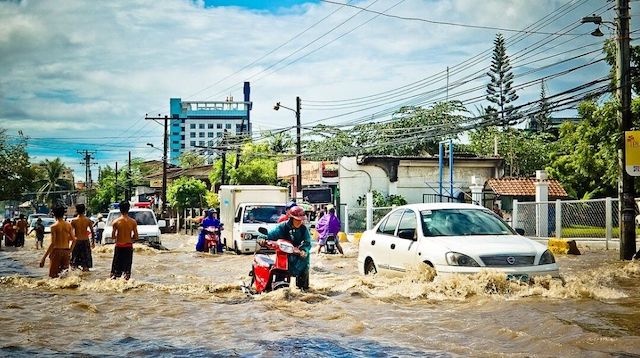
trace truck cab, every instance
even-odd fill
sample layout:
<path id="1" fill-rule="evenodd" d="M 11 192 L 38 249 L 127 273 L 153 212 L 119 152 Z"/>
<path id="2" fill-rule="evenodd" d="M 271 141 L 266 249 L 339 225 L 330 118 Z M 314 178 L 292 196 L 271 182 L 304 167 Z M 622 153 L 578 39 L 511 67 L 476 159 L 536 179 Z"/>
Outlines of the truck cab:
<path id="1" fill-rule="evenodd" d="M 285 212 L 285 205 L 282 203 L 243 203 L 238 206 L 233 226 L 233 250 L 238 254 L 255 252 L 256 248 L 256 242 L 259 234 L 258 227 L 264 227 L 270 230 L 277 225 L 278 220 Z"/>
<path id="2" fill-rule="evenodd" d="M 224 226 L 222 233 L 222 241 L 226 247 L 233 250 L 237 253 L 254 253 L 256 249 L 256 242 L 258 235 L 258 228 L 262 226 L 268 229 L 275 227 L 280 216 L 285 213 L 285 204 L 289 198 L 287 188 L 269 185 L 222 185 L 219 192 L 220 204 L 220 220 Z"/>

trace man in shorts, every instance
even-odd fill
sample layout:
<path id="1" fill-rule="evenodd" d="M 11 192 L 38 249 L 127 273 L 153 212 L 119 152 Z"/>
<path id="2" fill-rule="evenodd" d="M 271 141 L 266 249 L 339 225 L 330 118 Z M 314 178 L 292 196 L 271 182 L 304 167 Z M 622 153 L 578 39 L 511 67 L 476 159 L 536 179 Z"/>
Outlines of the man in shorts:
<path id="1" fill-rule="evenodd" d="M 118 218 L 112 224 L 113 229 L 112 234 L 112 238 L 115 242 L 114 255 L 112 263 L 111 273 L 110 277 L 113 279 L 123 276 L 125 280 L 129 279 L 131 275 L 133 248 L 133 242 L 138 240 L 137 222 L 128 215 L 130 207 L 129 201 L 124 201 L 120 202 L 119 207 L 122 216 Z"/>
<path id="2" fill-rule="evenodd" d="M 29 235 L 33 232 L 35 231 L 36 235 L 36 249 L 43 248 L 43 244 L 45 232 L 45 228 L 40 217 L 38 217 L 36 221 L 34 226 L 28 234 Z"/>
<path id="3" fill-rule="evenodd" d="M 7 247 L 11 246 L 15 246 L 15 231 L 12 221 L 11 223 L 11 219 L 7 218 L 4 222 L 3 227 L 3 232 L 5 240 L 5 246 Z"/>
<path id="4" fill-rule="evenodd" d="M 16 228 L 15 241 L 15 246 L 18 247 L 23 247 L 25 242 L 25 235 L 27 234 L 28 228 L 28 224 L 25 218 L 24 214 L 20 214 L 19 219 L 16 223 L 15 228 Z"/>
<path id="5" fill-rule="evenodd" d="M 77 217 L 72 220 L 71 225 L 73 229 L 76 240 L 72 248 L 71 262 L 71 266 L 75 268 L 82 267 L 82 270 L 86 272 L 92 267 L 92 256 L 91 251 L 92 247 L 95 247 L 95 237 L 92 229 L 93 225 L 92 221 L 88 218 L 85 215 L 86 208 L 84 204 L 78 204 L 76 207 Z M 89 242 L 89 232 L 91 236 L 91 242 Z"/>
<path id="6" fill-rule="evenodd" d="M 49 257 L 50 262 L 49 275 L 52 278 L 58 277 L 61 272 L 69 267 L 70 259 L 70 245 L 74 240 L 71 224 L 70 224 L 64 220 L 65 208 L 60 206 L 54 208 L 53 211 L 56 221 L 51 227 L 51 243 L 40 262 L 40 267 L 44 267 L 46 258 Z"/>

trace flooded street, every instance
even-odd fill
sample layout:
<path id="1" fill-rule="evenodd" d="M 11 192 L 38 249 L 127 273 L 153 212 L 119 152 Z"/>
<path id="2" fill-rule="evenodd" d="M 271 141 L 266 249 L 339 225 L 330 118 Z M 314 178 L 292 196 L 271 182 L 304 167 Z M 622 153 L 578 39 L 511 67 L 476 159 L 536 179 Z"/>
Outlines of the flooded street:
<path id="1" fill-rule="evenodd" d="M 247 279 L 252 256 L 237 256 L 231 253 L 215 256 L 194 252 L 195 237 L 164 235 L 163 240 L 168 252 L 139 246 L 134 253 L 132 281 L 108 280 L 113 250 L 111 245 L 94 249 L 94 268 L 88 274 L 73 270 L 60 279 L 46 279 L 46 268 L 38 268 L 38 262 L 43 252 L 33 248 L 32 238 L 23 249 L 4 248 L 0 253 L 0 323 L 3 327 L 0 344 L 2 356 L 29 356 L 35 353 L 56 356 L 78 355 L 147 356 L 170 355 L 199 356 L 278 356 L 415 357 L 496 356 L 546 356 L 579 357 L 640 356 L 640 262 L 617 262 L 618 251 L 582 248 L 583 256 L 557 256 L 565 283 L 555 280 L 541 280 L 531 285 L 508 281 L 501 275 L 488 272 L 475 276 L 439 280 L 426 268 L 398 277 L 383 276 L 365 277 L 359 275 L 356 268 L 357 247 L 345 243 L 346 257 L 312 254 L 311 291 L 283 290 L 249 298 L 239 290 L 238 280 Z"/>

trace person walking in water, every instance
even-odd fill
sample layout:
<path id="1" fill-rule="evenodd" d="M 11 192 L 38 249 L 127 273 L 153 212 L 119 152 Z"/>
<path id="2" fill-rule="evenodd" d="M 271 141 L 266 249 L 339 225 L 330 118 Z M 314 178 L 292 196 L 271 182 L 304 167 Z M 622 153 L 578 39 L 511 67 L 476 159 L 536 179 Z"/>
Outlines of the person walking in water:
<path id="1" fill-rule="evenodd" d="M 123 276 L 125 280 L 129 279 L 131 275 L 132 260 L 133 252 L 133 242 L 138 240 L 137 224 L 135 220 L 129 217 L 128 213 L 130 208 L 129 201 L 122 201 L 119 205 L 119 209 L 121 213 L 121 217 L 117 218 L 112 225 L 113 229 L 112 234 L 112 238 L 115 242 L 114 254 L 111 271 L 111 278 L 114 279 Z"/>
<path id="2" fill-rule="evenodd" d="M 18 247 L 23 247 L 25 242 L 25 235 L 27 234 L 28 228 L 28 224 L 25 218 L 24 214 L 20 214 L 19 219 L 16 223 L 15 228 L 16 228 L 15 241 L 15 246 Z"/>
<path id="3" fill-rule="evenodd" d="M 11 221 L 12 220 L 8 218 L 4 220 L 3 228 L 3 232 L 5 240 L 5 247 L 14 246 L 15 246 L 15 230 L 13 225 Z"/>
<path id="4" fill-rule="evenodd" d="M 45 233 L 45 228 L 40 217 L 38 217 L 33 228 L 31 230 L 28 235 L 32 234 L 30 233 L 34 231 L 35 231 L 36 235 L 36 249 L 43 248 L 44 237 Z"/>
<path id="5" fill-rule="evenodd" d="M 52 278 L 58 277 L 61 272 L 69 267 L 70 259 L 70 244 L 75 240 L 71 225 L 64 220 L 65 208 L 63 207 L 56 207 L 52 210 L 57 221 L 51 227 L 51 242 L 40 262 L 40 267 L 44 267 L 46 258 L 49 257 L 50 262 L 49 275 Z"/>
<path id="6" fill-rule="evenodd" d="M 95 245 L 95 238 L 92 228 L 93 224 L 92 221 L 85 216 L 86 208 L 84 204 L 77 204 L 76 207 L 77 217 L 72 220 L 71 225 L 74 231 L 74 235 L 76 238 L 71 255 L 71 266 L 74 268 L 82 267 L 82 270 L 86 272 L 92 267 L 92 255 L 91 250 Z M 91 236 L 91 244 L 89 241 L 89 231 Z"/>
<path id="7" fill-rule="evenodd" d="M 95 238 L 96 236 L 96 241 L 100 246 L 102 243 L 102 238 L 103 234 L 106 224 L 104 220 L 103 219 L 103 215 L 98 213 L 97 217 L 97 221 L 94 225 L 96 233 Z"/>

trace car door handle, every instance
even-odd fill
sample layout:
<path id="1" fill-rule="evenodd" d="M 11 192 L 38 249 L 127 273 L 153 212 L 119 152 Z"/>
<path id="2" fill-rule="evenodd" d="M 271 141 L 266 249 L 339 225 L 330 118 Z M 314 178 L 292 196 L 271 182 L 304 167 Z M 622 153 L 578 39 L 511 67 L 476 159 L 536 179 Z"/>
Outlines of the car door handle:
<path id="1" fill-rule="evenodd" d="M 395 246 L 395 244 L 391 244 L 391 249 L 395 249 L 396 244 Z"/>

